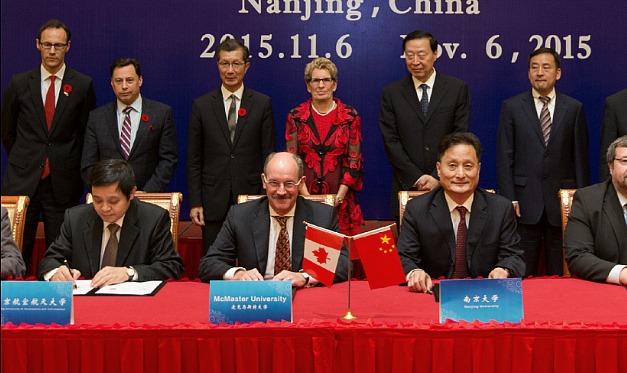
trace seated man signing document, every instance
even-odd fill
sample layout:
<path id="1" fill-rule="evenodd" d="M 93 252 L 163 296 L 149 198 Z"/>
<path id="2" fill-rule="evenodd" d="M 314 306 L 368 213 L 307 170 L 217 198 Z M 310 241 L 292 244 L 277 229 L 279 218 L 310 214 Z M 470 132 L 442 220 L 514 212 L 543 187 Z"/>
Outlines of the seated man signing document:
<path id="1" fill-rule="evenodd" d="M 272 280 L 289 280 L 295 288 L 316 284 L 317 280 L 308 276 L 301 268 L 304 254 L 305 228 L 304 221 L 339 233 L 337 212 L 333 207 L 299 197 L 299 192 L 305 182 L 302 159 L 291 153 L 272 153 L 266 159 L 261 179 L 267 196 L 257 200 L 232 206 L 229 211 L 225 222 L 215 241 L 200 262 L 199 276 L 202 281 L 219 280 L 247 280 L 251 281 Z M 347 281 L 348 251 L 343 246 L 335 275 L 335 282 Z"/>
<path id="2" fill-rule="evenodd" d="M 50 281 L 71 281 L 80 277 L 92 279 L 91 286 L 96 288 L 128 281 L 141 281 L 178 279 L 183 270 L 183 262 L 174 249 L 174 244 L 170 231 L 170 219 L 167 211 L 158 206 L 140 201 L 134 197 L 136 190 L 134 173 L 130 165 L 124 159 L 101 160 L 92 169 L 90 179 L 92 189 L 93 203 L 74 207 L 66 211 L 60 234 L 53 244 L 48 248 L 38 268 L 38 277 Z"/>
<path id="3" fill-rule="evenodd" d="M 445 136 L 439 147 L 436 166 L 442 187 L 411 200 L 406 207 L 397 245 L 410 291 L 426 292 L 432 289 L 432 278 L 444 277 L 449 278 L 483 277 L 498 278 L 519 277 L 525 272 L 519 236 L 516 231 L 516 223 L 512 202 L 503 197 L 477 188 L 480 173 L 482 148 L 477 136 L 468 132 L 456 132 Z"/>

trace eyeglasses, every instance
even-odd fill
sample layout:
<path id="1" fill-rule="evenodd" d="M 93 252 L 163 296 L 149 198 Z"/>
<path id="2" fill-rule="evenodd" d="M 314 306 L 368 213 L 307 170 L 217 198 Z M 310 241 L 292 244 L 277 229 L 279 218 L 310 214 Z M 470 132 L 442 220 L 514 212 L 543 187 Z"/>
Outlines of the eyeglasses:
<path id="1" fill-rule="evenodd" d="M 228 70 L 229 67 L 231 67 L 236 70 L 241 69 L 246 63 L 242 61 L 237 61 L 230 63 L 226 61 L 222 61 L 218 62 L 218 65 L 221 69 Z"/>
<path id="2" fill-rule="evenodd" d="M 614 160 L 618 161 L 621 165 L 622 166 L 627 166 L 627 158 L 614 158 Z"/>
<path id="3" fill-rule="evenodd" d="M 264 174 L 263 176 L 265 183 L 273 188 L 279 188 L 282 184 L 286 190 L 290 190 L 294 189 L 299 186 L 302 180 L 302 177 L 298 182 L 288 181 L 282 183 L 276 180 L 267 180 L 266 176 Z"/>
<path id="4" fill-rule="evenodd" d="M 309 79 L 309 83 L 313 85 L 318 85 L 322 82 L 325 85 L 331 84 L 334 80 L 333 78 L 323 78 L 321 79 L 319 78 Z"/>
<path id="5" fill-rule="evenodd" d="M 62 51 L 65 50 L 68 45 L 69 44 L 57 43 L 53 43 L 45 42 L 41 43 L 40 41 L 40 45 L 43 49 L 48 50 L 50 50 L 53 46 L 54 48 L 54 49 L 58 51 Z"/>

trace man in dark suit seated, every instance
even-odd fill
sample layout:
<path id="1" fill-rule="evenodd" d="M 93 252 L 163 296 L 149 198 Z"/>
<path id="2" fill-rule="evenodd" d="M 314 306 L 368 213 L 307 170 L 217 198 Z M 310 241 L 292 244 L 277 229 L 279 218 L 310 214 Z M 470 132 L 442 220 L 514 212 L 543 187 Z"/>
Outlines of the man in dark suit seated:
<path id="1" fill-rule="evenodd" d="M 477 136 L 468 132 L 457 132 L 446 136 L 439 147 L 436 166 L 442 188 L 412 199 L 407 205 L 404 216 L 397 246 L 406 275 L 410 291 L 426 292 L 432 289 L 431 277 L 461 278 L 474 277 L 504 278 L 521 276 L 525 271 L 513 207 L 510 201 L 503 197 L 477 188 L 480 173 L 482 148 Z"/>
<path id="2" fill-rule="evenodd" d="M 569 270 L 575 276 L 592 281 L 612 283 L 627 286 L 627 134 L 620 137 L 610 144 L 606 154 L 611 178 L 601 183 L 577 190 L 574 196 L 564 236 L 564 242 L 565 254 Z"/>
<path id="3" fill-rule="evenodd" d="M 432 34 L 421 30 L 417 30 L 408 34 L 403 41 L 403 51 L 405 55 L 405 62 L 409 75 L 386 86 L 382 93 L 380 108 L 379 125 L 383 137 L 386 153 L 393 170 L 391 201 L 391 215 L 398 216 L 398 192 L 402 190 L 431 190 L 439 186 L 435 168 L 438 145 L 444 136 L 455 131 L 469 131 L 470 99 L 467 84 L 461 80 L 444 74 L 434 68 L 438 55 L 438 43 Z"/>
<path id="4" fill-rule="evenodd" d="M 38 268 L 38 277 L 50 281 L 71 281 L 80 277 L 92 279 L 91 287 L 99 287 L 129 281 L 141 281 L 178 279 L 183 270 L 183 262 L 174 249 L 174 244 L 170 231 L 171 222 L 167 211 L 158 206 L 146 203 L 134 198 L 136 190 L 133 170 L 125 160 L 102 160 L 94 166 L 89 180 L 92 187 L 93 204 L 82 205 L 67 210 L 59 237 L 47 250 Z"/>
<path id="5" fill-rule="evenodd" d="M 339 233 L 337 213 L 333 207 L 321 203 L 309 201 L 298 195 L 305 182 L 302 160 L 293 153 L 271 153 L 266 160 L 261 178 L 267 197 L 241 204 L 232 206 L 227 215 L 226 220 L 214 243 L 200 262 L 199 276 L 202 281 L 219 280 L 289 280 L 295 288 L 316 284 L 317 280 L 308 276 L 301 268 L 304 254 L 305 226 L 304 221 Z M 335 276 L 335 282 L 345 281 L 347 277 L 348 254 L 346 248 L 342 247 Z"/>
<path id="6" fill-rule="evenodd" d="M 170 106 L 145 98 L 139 93 L 143 80 L 139 62 L 131 58 L 120 58 L 113 61 L 110 69 L 111 85 L 117 100 L 102 106 L 90 113 L 85 134 L 81 165 L 82 178 L 87 183 L 93 166 L 102 159 L 126 159 L 133 169 L 138 190 L 146 192 L 164 192 L 173 177 L 178 159 L 177 140 L 172 111 Z"/>

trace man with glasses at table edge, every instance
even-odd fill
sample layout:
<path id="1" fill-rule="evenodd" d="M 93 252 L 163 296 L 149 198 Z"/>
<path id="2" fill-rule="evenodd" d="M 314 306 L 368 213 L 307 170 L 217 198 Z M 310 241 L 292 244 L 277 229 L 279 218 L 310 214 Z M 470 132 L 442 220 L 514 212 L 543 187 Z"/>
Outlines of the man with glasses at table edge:
<path id="1" fill-rule="evenodd" d="M 222 84 L 219 88 L 202 96 L 195 100 L 190 117 L 188 129 L 188 145 L 187 174 L 189 194 L 190 216 L 193 223 L 202 227 L 204 254 L 214 241 L 224 221 L 229 207 L 235 203 L 239 194 L 260 194 L 262 190 L 259 176 L 263 168 L 263 161 L 270 153 L 275 151 L 276 133 L 271 101 L 269 97 L 244 86 L 243 79 L 250 65 L 248 49 L 241 40 L 229 39 L 221 43 L 216 50 L 217 64 Z"/>
<path id="2" fill-rule="evenodd" d="M 587 187 L 578 189 L 574 196 L 564 236 L 565 256 L 570 273 L 580 278 L 600 282 L 605 282 L 627 286 L 627 135 L 623 135 L 610 144 L 607 151 L 608 166 L 611 177 L 603 182 Z"/>
<path id="3" fill-rule="evenodd" d="M 35 45 L 41 56 L 41 64 L 34 69 L 15 75 L 4 93 L 1 121 L 2 140 L 8 156 L 8 160 L 2 186 L 2 195 L 27 195 L 31 199 L 27 210 L 22 253 L 28 269 L 31 260 L 39 218 L 43 216 L 46 243 L 48 248 L 59 234 L 65 210 L 78 204 L 84 188 L 80 173 L 81 156 L 84 132 L 90 111 L 97 107 L 92 78 L 66 66 L 63 59 L 70 48 L 71 32 L 67 26 L 57 20 L 50 20 L 40 27 Z"/>
<path id="4" fill-rule="evenodd" d="M 304 221 L 339 233 L 338 213 L 332 206 L 310 201 L 298 195 L 306 180 L 301 158 L 291 153 L 283 152 L 269 155 L 264 164 L 264 170 L 260 178 L 266 191 L 266 197 L 231 207 L 221 230 L 216 239 L 200 262 L 199 277 L 204 283 L 213 280 L 242 280 L 247 281 L 284 280 L 291 281 L 293 287 L 314 286 L 318 281 L 301 270 L 304 255 L 305 227 Z M 343 246 L 338 262 L 334 282 L 347 281 L 349 263 L 347 250 Z"/>

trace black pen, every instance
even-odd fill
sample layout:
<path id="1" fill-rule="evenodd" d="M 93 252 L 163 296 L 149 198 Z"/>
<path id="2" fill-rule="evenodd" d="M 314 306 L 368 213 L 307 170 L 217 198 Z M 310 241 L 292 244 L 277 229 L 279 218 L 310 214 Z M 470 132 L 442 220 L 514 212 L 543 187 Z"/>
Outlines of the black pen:
<path id="1" fill-rule="evenodd" d="M 73 278 L 72 270 L 67 260 L 66 261 L 65 259 L 63 264 L 68 268 L 69 272 L 72 277 L 73 289 L 76 289 L 77 287 L 77 286 Z"/>

